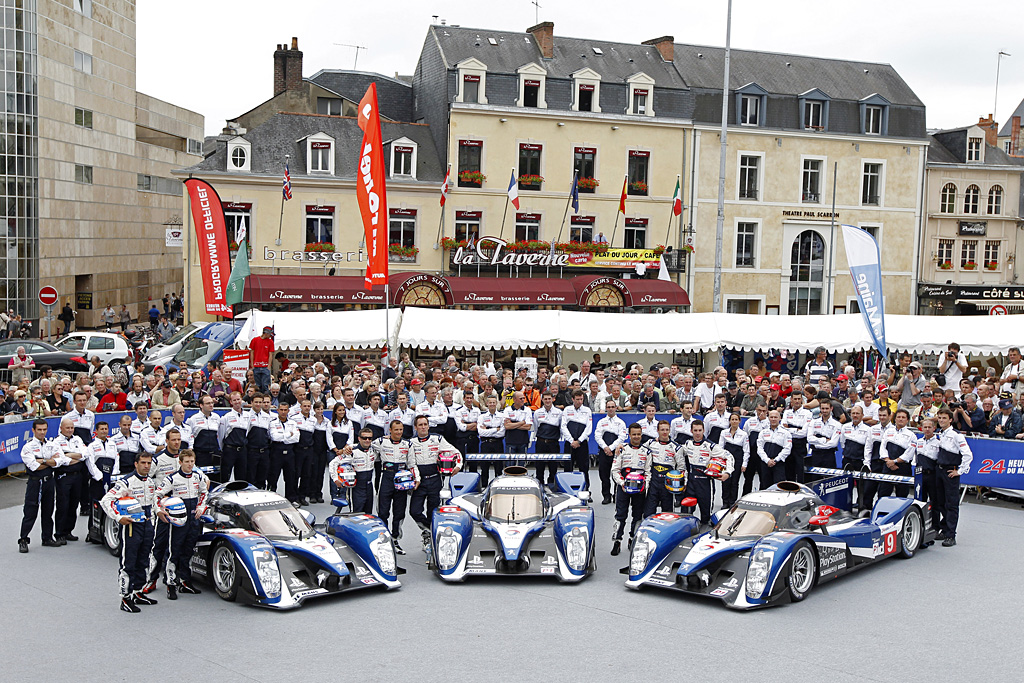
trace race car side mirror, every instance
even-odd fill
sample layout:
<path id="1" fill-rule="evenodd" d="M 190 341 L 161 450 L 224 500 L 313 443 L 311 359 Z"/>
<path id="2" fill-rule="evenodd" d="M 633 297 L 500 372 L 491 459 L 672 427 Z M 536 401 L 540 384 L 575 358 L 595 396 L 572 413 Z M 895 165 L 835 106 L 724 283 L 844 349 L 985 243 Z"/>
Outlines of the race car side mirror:
<path id="1" fill-rule="evenodd" d="M 686 497 L 681 500 L 681 507 L 693 507 L 697 506 L 698 502 L 695 497 Z"/>
<path id="2" fill-rule="evenodd" d="M 316 521 L 315 515 L 307 510 L 301 510 L 300 513 L 306 521 L 310 526 L 314 526 Z"/>
<path id="3" fill-rule="evenodd" d="M 816 515 L 809 518 L 808 524 L 815 527 L 823 527 L 827 526 L 830 517 L 823 515 Z"/>
<path id="4" fill-rule="evenodd" d="M 213 525 L 215 522 L 214 518 L 208 514 L 203 514 L 198 518 L 201 523 L 207 525 Z"/>

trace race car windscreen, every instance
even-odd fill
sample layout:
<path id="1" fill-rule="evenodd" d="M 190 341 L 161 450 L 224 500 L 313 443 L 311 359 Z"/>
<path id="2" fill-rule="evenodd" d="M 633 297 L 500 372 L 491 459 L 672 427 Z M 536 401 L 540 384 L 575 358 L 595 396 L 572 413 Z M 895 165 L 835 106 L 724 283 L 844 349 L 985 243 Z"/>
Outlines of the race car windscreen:
<path id="1" fill-rule="evenodd" d="M 490 521 L 510 523 L 527 523 L 539 520 L 543 514 L 543 506 L 540 496 L 532 492 L 524 492 L 520 490 L 506 491 L 498 490 L 490 493 L 483 515 Z"/>
<path id="2" fill-rule="evenodd" d="M 299 512 L 292 505 L 281 509 L 261 510 L 252 514 L 251 519 L 254 530 L 267 537 L 284 538 L 305 537 L 313 534 L 313 530 Z"/>
<path id="3" fill-rule="evenodd" d="M 754 510 L 736 506 L 729 510 L 717 526 L 718 534 L 723 537 L 763 536 L 773 531 L 776 526 L 776 519 L 770 512 L 763 510 Z"/>

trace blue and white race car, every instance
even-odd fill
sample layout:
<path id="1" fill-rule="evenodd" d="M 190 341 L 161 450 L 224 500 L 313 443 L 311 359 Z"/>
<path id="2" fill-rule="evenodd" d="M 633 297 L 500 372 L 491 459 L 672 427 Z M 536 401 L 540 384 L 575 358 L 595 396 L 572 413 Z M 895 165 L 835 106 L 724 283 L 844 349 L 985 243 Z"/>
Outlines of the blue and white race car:
<path id="1" fill-rule="evenodd" d="M 804 599 L 815 586 L 891 556 L 911 558 L 918 549 L 935 541 L 936 530 L 931 527 L 930 504 L 913 499 L 891 496 L 878 499 L 869 517 L 861 518 L 826 503 L 810 487 L 792 482 L 782 482 L 767 489 L 743 496 L 733 507 L 714 516 L 712 529 L 696 536 L 696 520 L 688 516 L 665 513 L 648 518 L 641 523 L 631 553 L 626 586 L 634 589 L 651 586 L 720 599 L 731 608 L 750 609 Z M 832 484 L 826 482 L 818 490 L 831 491 L 839 485 L 848 486 L 851 480 L 848 474 Z"/>
<path id="2" fill-rule="evenodd" d="M 244 482 L 235 481 L 219 486 L 211 492 L 206 513 L 200 518 L 204 525 L 190 564 L 194 577 L 209 581 L 222 599 L 281 609 L 295 608 L 308 599 L 368 587 L 399 588 L 398 570 L 390 532 L 378 518 L 366 515 L 333 515 L 327 521 L 325 534 L 313 528 L 314 519 L 311 513 L 295 509 L 290 502 L 276 493 L 260 490 Z"/>
<path id="3" fill-rule="evenodd" d="M 587 505 L 590 493 L 582 491 L 584 480 L 581 473 L 559 473 L 555 479 L 560 493 L 549 493 L 538 480 L 528 475 L 525 467 L 507 467 L 503 474 L 494 478 L 483 493 L 479 493 L 479 475 L 463 472 L 452 477 L 450 484 L 454 497 L 435 511 L 432 524 L 430 566 L 440 578 L 450 582 L 464 581 L 469 575 L 549 575 L 564 582 L 579 582 L 597 569 L 594 551 L 594 510 Z"/>

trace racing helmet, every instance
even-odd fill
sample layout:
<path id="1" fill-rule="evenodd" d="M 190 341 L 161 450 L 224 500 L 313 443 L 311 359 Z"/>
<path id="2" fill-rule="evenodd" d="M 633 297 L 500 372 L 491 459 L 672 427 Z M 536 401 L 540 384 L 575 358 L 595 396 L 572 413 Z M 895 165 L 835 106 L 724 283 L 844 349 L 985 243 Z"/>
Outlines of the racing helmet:
<path id="1" fill-rule="evenodd" d="M 643 472 L 634 470 L 627 473 L 623 476 L 623 481 L 622 490 L 627 494 L 634 494 L 643 492 L 645 485 L 645 478 Z"/>
<path id="2" fill-rule="evenodd" d="M 685 489 L 685 474 L 678 470 L 672 470 L 666 474 L 665 481 L 666 489 L 673 493 L 682 493 Z"/>
<path id="3" fill-rule="evenodd" d="M 168 517 L 169 523 L 177 528 L 186 525 L 188 513 L 186 506 L 181 498 L 172 496 L 164 499 L 160 502 L 160 506 Z"/>
<path id="4" fill-rule="evenodd" d="M 722 478 L 726 465 L 726 460 L 718 455 L 710 458 L 708 463 L 705 468 L 705 472 L 707 476 L 718 479 Z"/>
<path id="5" fill-rule="evenodd" d="M 395 490 L 402 491 L 407 491 L 412 490 L 415 486 L 415 476 L 409 469 L 403 469 L 397 471 L 394 475 L 393 482 Z"/>
<path id="6" fill-rule="evenodd" d="M 115 503 L 115 508 L 119 515 L 123 517 L 129 517 L 134 522 L 141 522 L 145 521 L 145 512 L 141 504 L 133 497 L 122 497 Z"/>
<path id="7" fill-rule="evenodd" d="M 350 488 L 356 486 L 356 472 L 353 466 L 342 463 L 337 466 L 333 476 L 334 481 L 339 487 Z"/>
<path id="8" fill-rule="evenodd" d="M 450 475 L 455 470 L 457 457 L 456 454 L 450 451 L 445 451 L 439 455 L 437 464 L 440 474 L 445 475 Z"/>

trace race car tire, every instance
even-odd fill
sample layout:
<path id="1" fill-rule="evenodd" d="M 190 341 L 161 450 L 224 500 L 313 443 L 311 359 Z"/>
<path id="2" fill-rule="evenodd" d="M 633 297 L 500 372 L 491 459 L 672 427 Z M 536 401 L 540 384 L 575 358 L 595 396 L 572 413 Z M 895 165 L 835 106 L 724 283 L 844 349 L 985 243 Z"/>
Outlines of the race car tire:
<path id="1" fill-rule="evenodd" d="M 907 559 L 911 558 L 922 545 L 924 534 L 924 528 L 922 515 L 916 508 L 912 507 L 908 511 L 904 521 L 903 530 L 901 534 L 899 556 L 900 558 Z"/>
<path id="2" fill-rule="evenodd" d="M 227 543 L 219 543 L 214 550 L 210 565 L 212 582 L 219 597 L 227 601 L 232 602 L 236 600 L 240 584 L 242 570 L 235 555 L 234 551 Z"/>
<path id="3" fill-rule="evenodd" d="M 804 600 L 810 592 L 814 585 L 818 569 L 818 558 L 811 544 L 807 542 L 801 542 L 796 546 L 790 559 L 789 574 L 787 578 L 788 593 L 793 602 L 798 602 Z"/>
<path id="4" fill-rule="evenodd" d="M 104 545 L 113 556 L 120 556 L 121 552 L 121 525 L 108 515 L 104 514 L 104 518 L 102 524 L 102 536 Z"/>

